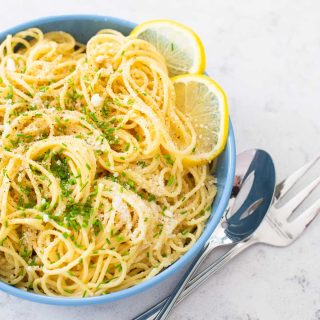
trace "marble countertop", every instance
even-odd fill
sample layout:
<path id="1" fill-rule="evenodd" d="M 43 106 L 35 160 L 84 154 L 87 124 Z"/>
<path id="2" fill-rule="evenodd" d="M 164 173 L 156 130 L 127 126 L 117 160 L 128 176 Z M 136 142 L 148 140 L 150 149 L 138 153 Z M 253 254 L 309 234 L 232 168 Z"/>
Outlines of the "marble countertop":
<path id="1" fill-rule="evenodd" d="M 320 133 L 320 2 L 316 0 L 266 0 L 262 1 L 248 0 L 188 0 L 180 1 L 162 0 L 156 1 L 138 0 L 134 1 L 62 0 L 48 1 L 24 0 L 9 0 L 2 6 L 0 14 L 0 30 L 37 17 L 59 14 L 84 13 L 95 13 L 121 17 L 136 22 L 163 17 L 177 20 L 192 27 L 203 40 L 207 53 L 207 69 L 211 76 L 219 82 L 228 94 L 231 114 L 235 131 L 238 152 L 255 146 L 268 150 L 274 158 L 279 179 L 284 177 L 319 152 L 318 138 Z M 320 253 L 319 218 L 296 243 L 285 249 L 278 249 L 260 245 L 249 249 L 234 260 L 176 308 L 169 319 L 176 320 L 320 320 Z M 60 307 L 30 303 L 0 292 L 0 319 L 47 320 L 83 320 L 87 319 L 104 320 L 129 320 L 166 295 L 175 282 L 171 281 L 148 291 L 141 295 L 111 304 L 85 307 Z"/>

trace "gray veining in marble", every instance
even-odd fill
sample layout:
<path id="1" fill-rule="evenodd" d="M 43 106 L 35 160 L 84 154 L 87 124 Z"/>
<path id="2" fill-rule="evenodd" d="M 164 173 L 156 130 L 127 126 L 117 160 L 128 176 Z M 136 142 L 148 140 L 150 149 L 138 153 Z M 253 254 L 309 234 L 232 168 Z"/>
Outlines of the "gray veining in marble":
<path id="1" fill-rule="evenodd" d="M 57 14 L 84 13 L 95 13 L 116 16 L 137 22 L 161 17 L 175 19 L 192 27 L 202 37 L 207 53 L 207 69 L 211 76 L 219 82 L 228 94 L 231 115 L 235 129 L 238 151 L 253 147 L 265 148 L 274 156 L 279 179 L 284 177 L 319 152 L 320 120 L 320 2 L 316 0 L 209 0 L 185 1 L 159 0 L 152 1 L 142 0 L 131 1 L 67 0 L 43 1 L 3 0 L 0 13 L 0 30 L 21 22 L 38 17 Z M 242 254 L 174 310 L 171 320 L 320 320 L 320 223 L 318 219 L 298 242 L 286 249 L 278 249 L 265 246 L 255 246 Z M 175 282 L 171 281 L 138 296 L 111 304 L 88 307 L 60 307 L 34 304 L 0 293 L 0 319 L 49 320 L 83 320 L 87 319 L 104 320 L 127 320 L 144 310 L 165 295 Z"/>

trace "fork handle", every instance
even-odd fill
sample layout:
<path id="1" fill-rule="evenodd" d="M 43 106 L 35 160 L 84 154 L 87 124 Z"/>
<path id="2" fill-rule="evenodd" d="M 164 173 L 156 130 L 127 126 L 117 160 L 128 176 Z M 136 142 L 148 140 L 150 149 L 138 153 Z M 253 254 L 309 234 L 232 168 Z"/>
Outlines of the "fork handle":
<path id="1" fill-rule="evenodd" d="M 165 320 L 168 316 L 180 295 L 186 287 L 188 283 L 206 257 L 211 251 L 220 246 L 216 241 L 208 242 L 205 246 L 199 253 L 188 268 L 170 295 L 166 300 L 163 306 L 157 314 L 154 320 Z"/>
<path id="2" fill-rule="evenodd" d="M 200 273 L 190 280 L 187 286 L 178 298 L 176 304 L 180 303 L 183 299 L 187 297 L 193 290 L 197 288 L 207 280 L 210 276 L 214 274 L 218 271 L 228 262 L 233 258 L 246 249 L 257 242 L 254 238 L 250 238 L 249 240 L 241 242 L 236 245 L 215 261 Z M 143 313 L 133 319 L 134 320 L 154 320 L 163 306 L 164 306 L 168 298 L 166 298 Z"/>
<path id="3" fill-rule="evenodd" d="M 195 289 L 204 283 L 209 277 L 217 272 L 225 265 L 236 256 L 246 249 L 253 245 L 257 243 L 257 242 L 254 238 L 250 238 L 250 239 L 239 243 L 232 248 L 206 268 L 200 273 L 191 279 L 187 287 L 184 291 L 177 303 L 182 301 L 186 297 Z"/>

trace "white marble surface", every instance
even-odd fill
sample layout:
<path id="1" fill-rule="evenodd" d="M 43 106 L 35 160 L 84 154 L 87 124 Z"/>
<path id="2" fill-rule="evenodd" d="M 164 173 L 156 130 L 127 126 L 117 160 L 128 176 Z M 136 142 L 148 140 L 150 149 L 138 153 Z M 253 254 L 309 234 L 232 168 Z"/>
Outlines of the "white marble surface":
<path id="1" fill-rule="evenodd" d="M 0 31 L 23 21 L 47 15 L 74 13 L 96 13 L 115 16 L 138 22 L 163 17 L 177 20 L 190 26 L 201 36 L 207 51 L 208 71 L 224 88 L 229 96 L 231 116 L 234 124 L 238 151 L 253 147 L 266 148 L 274 157 L 280 179 L 319 152 L 320 118 L 320 2 L 316 0 L 241 0 L 196 0 L 173 1 L 169 0 L 145 1 L 137 0 L 100 1 L 76 0 L 34 1 L 1 0 Z M 277 249 L 264 246 L 257 246 L 242 254 L 175 309 L 170 319 L 224 320 L 320 320 L 320 220 L 317 220 L 297 243 L 286 249 Z M 0 319 L 46 320 L 129 319 L 143 310 L 165 295 L 173 285 L 173 281 L 153 289 L 140 296 L 111 304 L 88 307 L 60 307 L 34 304 L 0 293 Z"/>

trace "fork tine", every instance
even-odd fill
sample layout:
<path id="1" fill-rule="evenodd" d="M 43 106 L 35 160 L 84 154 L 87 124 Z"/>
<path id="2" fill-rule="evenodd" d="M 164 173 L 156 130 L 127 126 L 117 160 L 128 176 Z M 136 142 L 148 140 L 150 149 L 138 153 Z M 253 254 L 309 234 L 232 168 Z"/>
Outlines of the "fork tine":
<path id="1" fill-rule="evenodd" d="M 291 199 L 283 205 L 280 207 L 286 217 L 288 218 L 292 213 L 308 196 L 320 183 L 320 177 L 318 177 L 301 191 L 297 194 Z"/>
<path id="2" fill-rule="evenodd" d="M 320 212 L 320 200 L 319 198 L 316 202 L 302 213 L 294 220 L 290 223 L 290 227 L 298 233 L 302 233 L 305 228 L 308 227 L 317 216 Z"/>
<path id="3" fill-rule="evenodd" d="M 279 200 L 285 196 L 288 192 L 300 179 L 307 171 L 311 169 L 311 168 L 320 158 L 320 153 L 319 155 L 315 157 L 315 158 L 305 165 L 296 171 L 284 180 L 278 184 L 278 185 L 275 192 L 275 197 L 278 201 Z"/>

